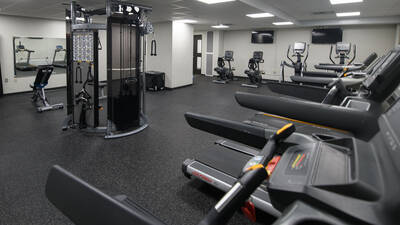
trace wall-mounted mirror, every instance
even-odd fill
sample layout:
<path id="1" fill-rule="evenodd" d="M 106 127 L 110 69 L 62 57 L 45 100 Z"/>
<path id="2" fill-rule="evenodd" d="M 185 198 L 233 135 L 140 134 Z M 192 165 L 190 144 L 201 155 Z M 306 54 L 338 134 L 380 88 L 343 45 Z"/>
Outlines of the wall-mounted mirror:
<path id="1" fill-rule="evenodd" d="M 18 77 L 36 76 L 36 70 L 39 65 L 53 65 L 54 67 L 53 75 L 66 73 L 67 60 L 66 55 L 66 40 L 63 38 L 56 38 L 34 37 L 13 37 L 14 55 L 14 64 L 15 76 Z"/>

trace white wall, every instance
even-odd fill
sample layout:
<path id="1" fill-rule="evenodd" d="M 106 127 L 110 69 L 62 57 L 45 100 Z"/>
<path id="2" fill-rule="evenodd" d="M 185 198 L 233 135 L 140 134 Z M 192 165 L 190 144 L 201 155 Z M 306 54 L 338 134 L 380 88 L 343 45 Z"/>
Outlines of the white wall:
<path id="1" fill-rule="evenodd" d="M 173 22 L 172 25 L 172 84 L 172 88 L 193 84 L 193 34 L 194 34 L 192 25 L 178 22 Z"/>
<path id="2" fill-rule="evenodd" d="M 14 36 L 24 37 L 31 36 L 35 37 L 36 36 L 54 38 L 65 38 L 65 22 L 61 21 L 39 19 L 20 17 L 8 16 L 0 15 L 0 59 L 2 63 L 2 79 L 4 92 L 5 94 L 25 91 L 30 91 L 29 84 L 32 84 L 35 78 L 34 76 L 31 77 L 15 78 L 14 69 L 13 40 Z M 58 74 L 53 76 L 49 81 L 48 88 L 65 86 L 66 80 L 65 74 Z M 5 82 L 6 78 L 9 82 Z"/>
<path id="3" fill-rule="evenodd" d="M 395 42 L 395 46 L 400 45 L 400 24 L 397 24 L 396 27 L 396 32 L 395 37 L 396 41 Z"/>
<path id="4" fill-rule="evenodd" d="M 166 76 L 165 79 L 166 79 L 165 83 L 166 87 L 172 87 L 173 83 L 172 82 L 172 22 L 167 22 L 163 23 L 159 23 L 153 24 L 155 32 L 154 40 L 155 39 L 157 43 L 157 56 L 150 56 L 151 52 L 151 41 L 154 37 L 150 34 L 147 38 L 147 66 L 146 70 L 149 71 L 153 70 L 156 71 L 160 71 L 164 72 Z"/>
<path id="5" fill-rule="evenodd" d="M 218 75 L 214 70 L 215 67 L 217 67 L 217 63 L 218 57 L 223 57 L 224 55 L 224 32 L 222 31 L 214 31 L 213 40 L 213 61 L 212 70 L 213 76 L 217 76 Z"/>
<path id="6" fill-rule="evenodd" d="M 261 70 L 265 70 L 264 78 L 273 79 L 280 79 L 280 62 L 286 58 L 286 52 L 289 44 L 293 44 L 296 41 L 304 41 L 311 44 L 311 32 L 312 28 L 290 28 L 286 29 L 275 29 L 275 39 L 273 44 L 252 44 L 250 39 L 251 35 L 251 31 L 225 31 L 224 36 L 224 50 L 233 50 L 235 60 L 232 64 L 236 69 L 235 76 L 245 76 L 244 71 L 247 67 L 248 61 L 252 56 L 253 51 L 260 50 L 264 52 L 265 63 L 260 65 Z M 377 26 L 373 26 L 349 26 L 343 27 L 343 41 L 352 43 L 357 45 L 357 55 L 356 62 L 362 62 L 370 53 L 374 51 L 380 56 L 392 48 L 395 41 L 396 25 L 381 25 Z M 310 53 L 308 61 L 308 69 L 312 70 L 315 64 L 323 62 L 329 62 L 329 53 L 330 45 L 322 45 L 310 44 Z M 293 69 L 285 69 L 286 79 L 293 73 Z"/>
<path id="7" fill-rule="evenodd" d="M 147 71 L 153 70 L 165 72 L 166 78 L 166 87 L 171 88 L 175 88 L 192 84 L 193 80 L 193 26 L 188 24 L 172 22 L 165 22 L 163 23 L 158 23 L 154 24 L 155 35 L 155 39 L 157 42 L 157 56 L 150 56 L 152 35 L 149 35 L 147 39 Z"/>

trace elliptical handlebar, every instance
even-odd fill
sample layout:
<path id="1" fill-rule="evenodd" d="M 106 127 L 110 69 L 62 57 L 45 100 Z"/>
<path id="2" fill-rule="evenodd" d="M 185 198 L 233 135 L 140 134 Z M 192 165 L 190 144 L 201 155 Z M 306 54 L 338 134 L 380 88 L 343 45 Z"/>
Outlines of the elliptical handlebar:
<path id="1" fill-rule="evenodd" d="M 307 44 L 307 52 L 303 62 L 303 71 L 306 71 L 307 69 L 307 62 L 309 55 L 310 44 Z"/>
<path id="2" fill-rule="evenodd" d="M 291 64 L 295 64 L 295 62 L 291 59 L 289 55 L 291 47 L 291 45 L 289 45 L 287 52 L 287 58 L 293 63 Z"/>
<path id="3" fill-rule="evenodd" d="M 351 65 L 352 64 L 356 57 L 357 51 L 356 50 L 356 46 L 357 45 L 353 44 L 353 57 L 349 62 L 347 65 Z"/>
<path id="4" fill-rule="evenodd" d="M 332 59 L 333 45 L 331 45 L 330 50 L 329 58 L 332 63 L 335 64 L 336 64 L 334 60 Z"/>

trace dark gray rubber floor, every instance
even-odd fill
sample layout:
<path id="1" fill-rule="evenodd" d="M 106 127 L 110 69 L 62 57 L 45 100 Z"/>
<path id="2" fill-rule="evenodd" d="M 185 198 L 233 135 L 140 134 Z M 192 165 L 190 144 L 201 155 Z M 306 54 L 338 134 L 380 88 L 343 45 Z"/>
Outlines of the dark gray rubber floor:
<path id="1" fill-rule="evenodd" d="M 233 95 L 238 90 L 269 94 L 266 88 L 255 89 L 241 87 L 239 81 L 225 85 L 211 83 L 211 78 L 196 76 L 193 86 L 167 91 L 147 94 L 147 111 L 150 121 L 150 127 L 137 135 L 115 140 L 106 140 L 102 138 L 83 134 L 76 130 L 70 130 L 63 132 L 60 128 L 66 112 L 62 110 L 38 114 L 30 102 L 30 94 L 21 94 L 6 96 L 0 99 L 0 225 L 21 225 L 70 224 L 68 220 L 47 201 L 44 191 L 47 175 L 52 165 L 58 164 L 110 195 L 125 194 L 169 224 L 197 224 L 200 220 L 217 201 L 222 193 L 202 183 L 188 180 L 181 172 L 181 163 L 187 158 L 192 158 L 201 151 L 212 151 L 217 137 L 191 128 L 184 120 L 184 113 L 189 111 L 241 121 L 253 116 L 254 112 L 240 107 L 235 101 Z M 65 102 L 65 88 L 48 92 L 49 99 L 52 103 Z M 238 212 L 229 224 L 252 224 Z M 272 220 L 268 216 L 262 215 L 263 220 Z"/>

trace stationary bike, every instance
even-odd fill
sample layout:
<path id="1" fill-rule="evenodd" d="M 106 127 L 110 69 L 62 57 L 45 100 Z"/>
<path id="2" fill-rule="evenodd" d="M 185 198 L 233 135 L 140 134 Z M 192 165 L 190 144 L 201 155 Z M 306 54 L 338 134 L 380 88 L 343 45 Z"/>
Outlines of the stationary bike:
<path id="1" fill-rule="evenodd" d="M 218 57 L 218 68 L 217 66 L 214 70 L 218 73 L 218 78 L 217 80 L 213 80 L 214 83 L 225 84 L 229 82 L 230 80 L 234 80 L 234 76 L 233 72 L 234 70 L 231 66 L 231 62 L 234 61 L 233 55 L 233 51 L 225 51 L 225 56 L 223 57 Z M 228 68 L 225 67 L 225 61 L 228 62 Z"/>
<path id="2" fill-rule="evenodd" d="M 285 81 L 284 74 L 284 67 L 286 66 L 294 69 L 294 75 L 297 76 L 302 76 L 303 71 L 307 71 L 307 61 L 309 54 L 309 45 L 308 45 L 304 42 L 295 42 L 293 46 L 293 52 L 292 57 L 296 57 L 296 61 L 293 60 L 290 56 L 290 49 L 291 51 L 292 47 L 290 44 L 287 51 L 287 58 L 289 59 L 290 63 L 290 64 L 285 61 L 285 60 L 281 62 L 282 80 L 280 81 L 284 82 Z M 307 51 L 306 55 L 303 54 Z M 301 59 L 304 57 L 304 60 Z"/>
<path id="3" fill-rule="evenodd" d="M 262 82 L 262 71 L 260 71 L 260 67 L 259 65 L 260 63 L 264 63 L 263 54 L 263 52 L 261 51 L 257 51 L 253 52 L 253 58 L 250 59 L 248 64 L 248 68 L 250 69 L 245 70 L 245 74 L 248 76 L 250 83 L 241 85 L 245 87 L 258 88 L 259 86 Z"/>

